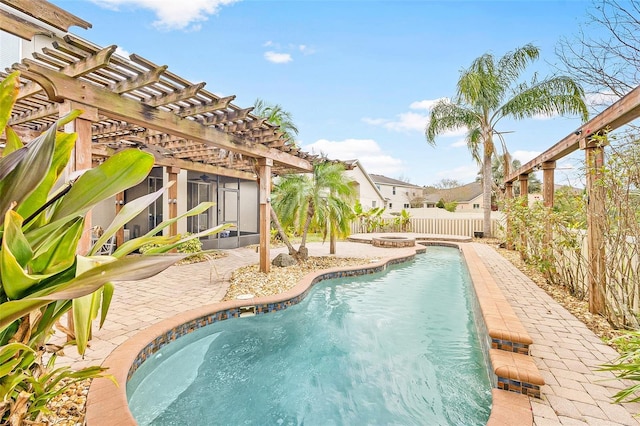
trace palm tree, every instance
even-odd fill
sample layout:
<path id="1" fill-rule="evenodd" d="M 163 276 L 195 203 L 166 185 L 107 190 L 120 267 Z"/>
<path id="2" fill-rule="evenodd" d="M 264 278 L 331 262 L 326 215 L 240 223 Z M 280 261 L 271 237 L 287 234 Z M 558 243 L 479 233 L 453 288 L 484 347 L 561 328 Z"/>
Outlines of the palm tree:
<path id="1" fill-rule="evenodd" d="M 303 261 L 309 257 L 306 242 L 308 232 L 313 221 L 321 228 L 325 237 L 329 232 L 332 236 L 348 231 L 348 226 L 351 215 L 350 202 L 354 195 L 354 188 L 346 174 L 343 164 L 324 161 L 315 164 L 312 176 L 304 175 L 289 175 L 283 176 L 274 188 L 272 199 L 273 208 L 282 219 L 282 223 L 285 227 L 292 226 L 301 232 L 302 237 L 300 247 L 291 255 Z"/>
<path id="2" fill-rule="evenodd" d="M 539 57 L 539 48 L 528 44 L 508 53 L 498 60 L 491 54 L 487 53 L 474 60 L 469 68 L 462 71 L 457 84 L 457 94 L 453 100 L 440 100 L 431 110 L 425 134 L 428 143 L 434 146 L 436 137 L 446 131 L 462 128 L 467 128 L 466 141 L 473 158 L 482 166 L 483 175 L 484 235 L 491 236 L 491 161 L 495 151 L 494 135 L 503 136 L 495 129 L 498 122 L 505 117 L 516 119 L 530 118 L 536 115 L 571 114 L 579 114 L 583 121 L 588 120 L 588 113 L 584 98 L 584 91 L 574 80 L 566 76 L 555 76 L 540 81 L 535 73 L 529 83 L 517 81 L 528 65 Z"/>
<path id="3" fill-rule="evenodd" d="M 282 106 L 278 104 L 272 105 L 258 98 L 254 104 L 253 114 L 263 118 L 266 118 L 269 123 L 279 126 L 279 130 L 283 133 L 283 137 L 285 140 L 285 144 L 296 146 L 295 138 L 298 134 L 299 131 L 293 122 L 292 114 L 282 108 Z"/>

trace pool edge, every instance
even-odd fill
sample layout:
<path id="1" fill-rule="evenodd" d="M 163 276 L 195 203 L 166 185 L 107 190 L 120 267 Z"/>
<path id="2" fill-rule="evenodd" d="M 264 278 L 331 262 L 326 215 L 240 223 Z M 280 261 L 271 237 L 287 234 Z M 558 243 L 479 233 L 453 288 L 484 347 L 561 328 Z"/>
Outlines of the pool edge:
<path id="1" fill-rule="evenodd" d="M 120 385 L 116 386 L 112 381 L 104 379 L 94 379 L 91 384 L 87 398 L 85 424 L 91 426 L 114 425 L 136 425 L 137 423 L 129 410 L 126 393 L 126 384 L 131 372 L 132 367 L 146 347 L 160 336 L 167 336 L 178 327 L 201 318 L 213 315 L 218 312 L 237 310 L 242 306 L 285 302 L 297 298 L 301 300 L 316 283 L 324 279 L 335 278 L 330 274 L 364 270 L 377 272 L 385 270 L 388 266 L 412 260 L 416 254 L 426 251 L 425 245 L 438 245 L 458 248 L 463 256 L 469 270 L 476 267 L 475 262 L 468 262 L 467 251 L 461 248 L 468 244 L 448 241 L 429 241 L 403 250 L 396 256 L 381 258 L 380 261 L 357 266 L 326 269 L 312 272 L 304 276 L 294 288 L 284 293 L 274 296 L 268 296 L 245 300 L 221 302 L 204 306 L 187 311 L 142 330 L 115 349 L 102 364 Z M 487 424 L 493 426 L 510 424 L 533 425 L 533 417 L 529 397 L 504 390 L 492 388 L 492 411 Z M 472 280 L 475 289 L 478 278 L 476 274 L 472 274 Z"/>

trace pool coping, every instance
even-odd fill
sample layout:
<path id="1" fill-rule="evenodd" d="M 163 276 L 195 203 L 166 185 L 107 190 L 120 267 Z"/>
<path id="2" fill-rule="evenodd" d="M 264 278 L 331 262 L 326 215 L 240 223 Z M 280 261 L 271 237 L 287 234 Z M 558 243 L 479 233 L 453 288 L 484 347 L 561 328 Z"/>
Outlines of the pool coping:
<path id="1" fill-rule="evenodd" d="M 245 300 L 234 300 L 207 305 L 187 311 L 142 330 L 115 349 L 102 364 L 120 385 L 116 386 L 113 382 L 107 379 L 94 379 L 91 384 L 87 398 L 85 424 L 91 426 L 114 425 L 137 425 L 128 407 L 126 392 L 126 383 L 133 371 L 150 355 L 166 344 L 178 337 L 209 323 L 241 315 L 240 307 L 253 306 L 273 306 L 275 310 L 283 309 L 302 300 L 315 283 L 327 279 L 380 272 L 390 266 L 412 260 L 416 254 L 426 251 L 425 245 L 438 245 L 458 248 L 463 256 L 469 270 L 475 291 L 486 284 L 487 277 L 484 266 L 470 245 L 447 241 L 428 241 L 414 247 L 408 247 L 396 256 L 385 257 L 376 262 L 355 266 L 334 268 L 311 272 L 303 277 L 296 286 L 284 293 Z M 511 391 L 494 388 L 492 389 L 493 403 L 488 425 L 514 424 L 533 425 L 533 416 L 528 396 Z M 484 302 L 479 299 L 483 317 L 486 317 Z M 522 326 L 516 318 L 514 322 L 515 328 L 519 330 Z M 497 300 L 503 299 L 502 294 L 494 294 Z M 413 249 L 413 253 L 407 256 L 408 249 Z M 147 349 L 148 355 L 140 356 Z M 176 329 L 183 333 L 177 336 Z"/>

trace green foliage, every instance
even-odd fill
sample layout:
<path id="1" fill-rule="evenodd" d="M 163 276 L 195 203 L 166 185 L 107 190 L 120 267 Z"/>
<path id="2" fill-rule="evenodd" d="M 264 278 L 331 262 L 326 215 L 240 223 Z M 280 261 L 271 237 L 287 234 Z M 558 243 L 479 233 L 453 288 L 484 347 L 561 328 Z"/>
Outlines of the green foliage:
<path id="1" fill-rule="evenodd" d="M 636 331 L 629 331 L 611 341 L 618 347 L 621 354 L 613 363 L 603 365 L 600 370 L 613 372 L 619 379 L 629 380 L 636 383 L 616 393 L 613 397 L 616 403 L 627 402 L 636 402 L 640 401 L 640 396 L 638 396 L 640 391 L 640 332 Z"/>
<path id="2" fill-rule="evenodd" d="M 58 128 L 79 116 L 82 111 L 74 111 L 62 118 L 43 134 L 24 145 L 7 125 L 19 89 L 19 72 L 9 75 L 0 85 L 0 133 L 5 132 L 7 140 L 0 166 L 0 423 L 20 424 L 37 419 L 51 397 L 55 396 L 60 379 L 73 380 L 102 376 L 103 370 L 97 366 L 75 372 L 65 369 L 53 369 L 54 356 L 46 365 L 41 362 L 43 351 L 57 321 L 72 309 L 77 350 L 84 355 L 93 322 L 100 314 L 100 326 L 104 323 L 114 289 L 113 282 L 144 279 L 154 275 L 181 259 L 185 255 L 148 255 L 165 253 L 190 239 L 210 234 L 219 230 L 215 228 L 186 238 L 154 236 L 162 229 L 180 218 L 206 210 L 211 205 L 200 205 L 179 217 L 163 223 L 142 237 L 131 240 L 121 246 L 110 256 L 94 256 L 95 251 L 125 223 L 146 209 L 149 204 L 162 195 L 162 190 L 126 204 L 94 246 L 84 255 L 76 255 L 82 237 L 87 213 L 99 203 L 143 181 L 153 166 L 153 156 L 135 149 L 121 151 L 71 182 L 60 182 L 74 146 L 77 135 L 57 132 Z M 164 243 L 142 256 L 126 256 L 146 243 Z"/>
<path id="3" fill-rule="evenodd" d="M 194 263 L 206 260 L 206 255 L 202 250 L 202 243 L 200 239 L 196 238 L 188 239 L 193 234 L 189 233 L 178 235 L 181 240 L 187 240 L 174 247 L 177 253 L 187 254 L 191 255 L 178 262 L 181 264 L 188 263 Z M 148 243 L 139 248 L 139 252 L 144 254 L 149 252 L 153 249 L 157 249 L 165 244 L 160 243 Z"/>
<path id="4" fill-rule="evenodd" d="M 436 204 L 436 207 L 439 208 L 445 208 L 445 204 L 444 199 L 441 198 Z"/>
<path id="5" fill-rule="evenodd" d="M 450 212 L 455 212 L 455 211 L 457 207 L 458 203 L 454 201 L 450 201 L 452 202 L 446 202 L 444 205 L 444 209 Z"/>
<path id="6" fill-rule="evenodd" d="M 635 242 L 640 240 L 640 198 L 637 193 L 640 180 L 640 138 L 634 133 L 620 140 L 604 133 L 594 137 L 603 147 L 611 141 L 610 152 L 605 166 L 592 171 L 598 175 L 589 197 L 585 191 L 567 187 L 560 188 L 555 194 L 553 209 L 547 209 L 540 202 L 527 207 L 523 198 L 505 203 L 507 216 L 512 224 L 509 238 L 524 258 L 543 273 L 549 282 L 566 288 L 576 297 L 587 300 L 589 296 L 589 265 L 587 237 L 587 203 L 602 203 L 605 212 L 591 217 L 591 224 L 601 230 L 603 238 L 602 249 L 606 260 L 602 271 L 604 284 L 600 289 L 604 295 L 604 308 L 602 313 L 612 325 L 618 328 L 640 329 L 640 321 L 637 314 L 638 296 L 637 284 L 640 280 L 640 246 Z"/>
<path id="7" fill-rule="evenodd" d="M 405 209 L 404 208 L 396 219 L 395 217 L 395 224 L 400 227 L 401 232 L 406 232 L 410 230 L 411 226 L 411 220 L 410 222 L 411 217 L 410 213 Z"/>

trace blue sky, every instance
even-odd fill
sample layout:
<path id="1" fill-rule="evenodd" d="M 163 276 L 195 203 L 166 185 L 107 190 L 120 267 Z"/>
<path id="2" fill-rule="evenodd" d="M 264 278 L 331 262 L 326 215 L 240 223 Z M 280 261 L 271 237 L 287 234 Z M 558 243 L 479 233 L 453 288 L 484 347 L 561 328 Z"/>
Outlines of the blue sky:
<path id="1" fill-rule="evenodd" d="M 72 32 L 102 46 L 117 44 L 124 54 L 135 53 L 160 65 L 168 65 L 170 71 L 195 82 L 207 81 L 206 89 L 220 95 L 237 95 L 234 103 L 241 107 L 251 106 L 257 98 L 281 105 L 292 114 L 299 131 L 298 140 L 303 149 L 343 160 L 358 158 L 368 172 L 409 180 L 412 184 L 431 185 L 446 177 L 465 183 L 474 181 L 479 167 L 472 161 L 460 134 L 439 137 L 436 148 L 427 144 L 423 134 L 429 107 L 436 99 L 454 96 L 460 70 L 468 66 L 473 59 L 487 52 L 499 56 L 529 42 L 541 48 L 541 57 L 530 69 L 549 76 L 556 61 L 554 49 L 561 37 L 571 38 L 585 21 L 591 1 L 497 1 L 361 0 L 339 1 L 300 0 L 290 1 L 251 0 L 51 0 L 55 4 L 92 23 L 92 29 L 71 28 Z M 500 123 L 499 130 L 514 132 L 506 134 L 507 146 L 514 157 L 526 162 L 570 133 L 581 124 L 576 118 L 555 118 Z M 570 159 L 558 165 L 565 170 L 576 162 Z M 564 184 L 561 169 L 555 180 Z"/>

